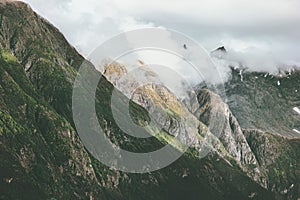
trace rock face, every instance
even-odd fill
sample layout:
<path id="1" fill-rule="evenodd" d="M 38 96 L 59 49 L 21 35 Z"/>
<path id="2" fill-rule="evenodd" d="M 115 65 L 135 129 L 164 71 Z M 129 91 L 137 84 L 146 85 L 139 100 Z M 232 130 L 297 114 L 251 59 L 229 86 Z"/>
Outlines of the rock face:
<path id="1" fill-rule="evenodd" d="M 198 93 L 199 106 L 200 104 L 202 106 L 197 109 L 192 111 L 203 123 L 209 127 L 213 134 L 218 135 L 220 140 L 223 144 L 225 148 L 228 152 L 252 178 L 256 181 L 260 182 L 266 188 L 266 183 L 262 181 L 263 177 L 259 169 L 258 163 L 255 156 L 251 150 L 239 124 L 236 119 L 231 112 L 227 104 L 224 103 L 221 97 L 208 90 L 200 90 Z"/>
<path id="2" fill-rule="evenodd" d="M 119 63 L 115 62 L 111 62 L 111 64 L 108 60 L 109 63 L 105 64 L 103 71 L 103 74 L 109 79 L 112 84 L 116 85 L 118 80 L 121 78 L 119 77 L 125 76 L 127 74 L 127 70 L 125 66 Z"/>
<path id="3" fill-rule="evenodd" d="M 265 133 L 254 137 L 251 132 L 247 136 L 247 145 L 233 116 L 224 104 L 209 100 L 215 95 L 207 91 L 203 94 L 203 110 L 191 114 L 181 101 L 168 89 L 158 84 L 142 87 L 133 93 L 134 98 L 140 105 L 130 101 L 130 113 L 132 118 L 145 124 L 150 124 L 149 115 L 155 104 L 168 113 L 157 120 L 154 130 L 166 126 L 163 137 L 140 139 L 129 136 L 119 128 L 113 117 L 111 106 L 111 95 L 116 89 L 104 77 L 99 82 L 96 95 L 95 106 L 99 122 L 108 138 L 116 145 L 129 151 L 138 153 L 154 151 L 175 140 L 173 136 L 185 130 L 181 138 L 182 143 L 193 144 L 181 158 L 168 167 L 158 171 L 144 174 L 132 174 L 113 170 L 99 162 L 86 151 L 77 134 L 72 117 L 71 105 L 72 87 L 78 68 L 85 60 L 68 43 L 60 32 L 48 22 L 40 17 L 22 2 L 0 1 L 0 45 L 1 49 L 0 64 L 0 199 L 135 199 L 143 200 L 188 199 L 297 199 L 299 195 L 298 169 L 299 157 L 299 141 L 282 138 L 271 148 L 284 148 L 283 144 L 289 144 L 289 150 L 273 153 L 268 147 L 269 142 L 262 142 L 266 137 Z M 209 124 L 205 125 L 205 116 L 209 117 L 208 109 L 214 109 L 213 103 L 217 106 L 216 110 L 225 119 L 223 137 L 217 137 L 208 130 Z M 260 172 L 267 174 L 267 189 L 262 187 L 262 182 L 253 178 L 247 167 L 258 162 Z M 199 144 L 203 144 L 205 136 L 214 150 L 202 159 L 199 159 Z M 116 91 L 117 100 L 121 108 L 125 106 L 128 93 Z M 118 75 L 126 74 L 125 68 L 114 66 L 109 74 L 118 70 Z M 155 74 L 146 69 L 145 74 L 146 80 L 155 80 Z M 279 162 L 278 169 L 273 167 L 271 157 Z M 184 126 L 187 119 L 193 120 L 193 126 Z M 98 73 L 92 64 L 85 62 L 94 73 Z M 293 164 L 291 168 L 283 163 Z M 286 162 L 288 158 L 295 162 Z M 152 132 L 145 130 L 146 135 Z M 116 110 L 122 115 L 121 110 Z M 284 184 L 280 184 L 281 179 Z"/>
<path id="4" fill-rule="evenodd" d="M 202 156 L 206 156 L 209 152 L 218 154 L 225 158 L 230 156 L 225 150 L 223 146 L 219 139 L 212 134 L 204 124 L 200 121 L 191 113 L 188 110 L 177 98 L 169 89 L 162 85 L 149 84 L 135 90 L 132 96 L 132 100 L 138 104 L 142 106 L 152 115 L 152 119 L 155 123 L 157 127 L 160 127 L 172 136 L 177 138 L 182 143 L 189 146 L 190 148 L 194 148 L 198 153 L 200 157 Z"/>
<path id="5" fill-rule="evenodd" d="M 127 76 L 127 72 L 120 75 L 119 71 L 124 69 L 117 69 L 125 67 L 115 63 L 113 66 L 104 66 L 104 75 L 119 89 L 136 103 L 142 106 L 148 111 L 156 127 L 159 127 L 173 137 L 176 137 L 182 143 L 198 151 L 199 156 L 204 156 L 210 151 L 216 153 L 225 158 L 229 156 L 228 152 L 224 151 L 224 147 L 218 138 L 209 131 L 208 127 L 196 118 L 178 98 L 174 93 L 160 82 L 158 75 L 148 67 L 144 65 L 137 70 L 136 73 Z"/>

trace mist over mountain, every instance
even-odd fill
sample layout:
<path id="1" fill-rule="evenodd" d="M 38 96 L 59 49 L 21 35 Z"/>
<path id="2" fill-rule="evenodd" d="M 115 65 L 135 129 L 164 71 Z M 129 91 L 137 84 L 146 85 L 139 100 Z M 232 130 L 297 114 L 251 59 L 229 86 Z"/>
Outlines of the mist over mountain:
<path id="1" fill-rule="evenodd" d="M 95 76 L 102 75 L 93 64 L 80 55 L 69 43 L 61 32 L 50 23 L 35 12 L 25 2 L 1 0 L 0 5 L 0 192 L 0 199 L 74 199 L 135 200 L 228 199 L 300 199 L 300 140 L 293 128 L 299 130 L 299 116 L 296 111 L 299 106 L 299 70 L 281 73 L 281 77 L 259 72 L 248 72 L 241 68 L 227 68 L 231 74 L 225 85 L 227 99 L 200 85 L 190 99 L 183 99 L 163 84 L 153 83 L 131 90 L 139 79 L 121 79 L 127 72 L 127 66 L 116 62 L 106 66 L 95 93 L 95 109 L 99 124 L 104 131 L 103 134 L 112 142 L 114 147 L 138 154 L 152 152 L 169 145 L 172 149 L 166 158 L 170 158 L 175 151 L 183 154 L 180 158 L 165 168 L 147 173 L 131 173 L 117 170 L 112 166 L 107 166 L 94 157 L 93 152 L 89 152 L 76 127 L 72 111 L 72 97 L 74 82 L 81 65 Z M 151 136 L 143 138 L 134 137 L 120 127 L 114 114 L 123 119 L 131 118 L 137 126 L 141 127 L 139 134 Z M 140 59 L 140 67 L 148 81 L 155 79 L 158 75 Z M 83 101 L 84 106 L 86 96 L 79 96 Z M 90 127 L 96 128 L 91 119 Z M 113 95 L 115 106 L 111 106 Z M 129 113 L 122 112 L 128 107 Z M 118 167 L 118 160 L 113 160 Z M 187 149 L 183 151 L 185 144 Z"/>
<path id="2" fill-rule="evenodd" d="M 230 68 L 239 68 L 245 71 L 252 72 L 259 72 L 272 74 L 275 76 L 283 76 L 280 73 L 288 72 L 289 73 L 299 68 L 296 63 L 291 63 L 287 62 L 285 63 L 279 60 L 269 53 L 263 52 L 259 49 L 251 48 L 252 49 L 247 49 L 241 52 L 231 49 L 225 48 L 223 45 L 223 49 L 218 48 L 210 53 L 221 74 L 227 74 L 227 78 L 225 78 L 227 80 L 231 76 Z M 226 77 L 226 75 L 222 76 Z"/>
<path id="3" fill-rule="evenodd" d="M 219 46 L 225 46 L 233 56 L 234 60 L 245 60 L 250 65 L 254 65 L 255 70 L 272 72 L 282 65 L 300 65 L 300 58 L 298 52 L 300 52 L 300 47 L 297 41 L 300 33 L 299 24 L 300 16 L 297 8 L 300 7 L 298 0 L 277 0 L 272 3 L 258 0 L 248 1 L 228 0 L 224 1 L 214 0 L 208 2 L 188 0 L 183 7 L 182 2 L 169 0 L 162 3 L 158 0 L 146 2 L 141 2 L 133 0 L 115 0 L 111 1 L 105 0 L 98 1 L 92 0 L 88 0 L 84 2 L 80 0 L 50 0 L 42 3 L 38 0 L 25 0 L 40 14 L 50 21 L 61 30 L 70 42 L 86 57 L 97 47 L 103 42 L 109 39 L 113 36 L 122 32 L 138 28 L 153 27 L 164 27 L 176 30 L 193 38 L 210 52 Z"/>
<path id="4" fill-rule="evenodd" d="M 300 105 L 299 98 L 300 72 L 300 68 L 294 65 L 290 66 L 284 65 L 280 68 L 274 69 L 273 73 L 267 68 L 263 70 L 253 68 L 241 60 L 230 60 L 232 57 L 229 51 L 224 47 L 220 47 L 211 53 L 211 55 L 216 62 L 220 69 L 226 68 L 227 80 L 225 81 L 226 95 L 225 99 L 235 115 L 237 116 L 243 128 L 255 128 L 284 135 L 299 137 L 298 131 L 300 122 L 299 114 L 295 111 Z"/>

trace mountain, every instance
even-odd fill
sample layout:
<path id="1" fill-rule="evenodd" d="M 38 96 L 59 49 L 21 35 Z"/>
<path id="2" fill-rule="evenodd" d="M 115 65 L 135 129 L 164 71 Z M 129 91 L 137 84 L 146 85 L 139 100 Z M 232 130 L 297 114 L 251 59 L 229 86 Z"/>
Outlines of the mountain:
<path id="1" fill-rule="evenodd" d="M 225 82 L 226 97 L 224 99 L 229 106 L 233 113 L 237 118 L 242 127 L 246 129 L 258 129 L 278 134 L 289 137 L 300 137 L 299 131 L 300 121 L 299 113 L 295 111 L 300 105 L 300 94 L 299 90 L 300 80 L 300 69 L 296 66 L 286 66 L 281 69 L 279 68 L 277 73 L 261 72 L 256 72 L 249 69 L 241 62 L 231 60 L 229 52 L 222 46 L 213 51 L 211 54 L 216 63 L 221 63 L 230 68 L 229 79 Z"/>
<path id="2" fill-rule="evenodd" d="M 200 107 L 189 107 L 167 88 L 159 84 L 142 87 L 135 92 L 133 101 L 129 100 L 126 92 L 116 90 L 118 77 L 126 73 L 124 66 L 118 65 L 104 72 L 108 75 L 117 72 L 112 85 L 104 76 L 98 84 L 95 103 L 98 120 L 106 135 L 115 145 L 132 152 L 151 152 L 170 143 L 176 151 L 180 151 L 174 138 L 174 134 L 182 134 L 179 142 L 191 144 L 182 157 L 169 166 L 160 170 L 143 174 L 128 173 L 115 170 L 99 162 L 86 150 L 77 133 L 72 116 L 72 91 L 75 78 L 82 63 L 95 74 L 102 75 L 73 48 L 59 31 L 50 23 L 38 15 L 24 2 L 1 0 L 0 5 L 0 135 L 0 199 L 140 199 L 230 199 L 299 199 L 299 151 L 300 139 L 293 139 L 251 129 L 242 129 L 239 123 L 239 119 L 226 103 L 217 95 L 210 91 L 200 90 L 198 96 Z M 113 109 L 122 117 L 122 109 L 129 103 L 130 117 L 139 125 L 152 125 L 152 129 L 144 129 L 141 134 L 156 135 L 149 138 L 136 138 L 129 135 L 119 128 L 113 116 Z M 220 137 L 208 130 L 210 113 L 214 109 L 221 116 L 223 129 Z M 169 111 L 155 123 L 151 124 L 151 110 L 156 104 L 161 111 Z M 117 107 L 111 108 L 111 97 L 115 91 Z M 201 150 L 203 146 L 210 150 L 205 158 L 201 158 Z M 148 70 L 146 76 L 152 78 L 156 75 Z M 193 127 L 186 126 L 185 121 L 192 121 Z M 208 138 L 207 142 L 202 138 Z M 166 125 L 161 129 L 161 125 Z"/>
<path id="3" fill-rule="evenodd" d="M 300 120 L 299 113 L 295 112 L 294 108 L 300 107 L 300 92 L 298 92 L 300 83 L 300 70 L 296 68 L 289 71 L 283 71 L 282 73 L 275 75 L 265 72 L 250 72 L 246 71 L 241 73 L 241 69 L 232 69 L 232 77 L 226 84 L 226 92 L 228 100 L 228 104 L 234 114 L 239 120 L 243 128 L 258 129 L 290 137 L 300 137 L 300 134 L 295 131 L 300 129 Z M 241 74 L 243 78 L 241 81 Z"/>
<path id="4" fill-rule="evenodd" d="M 128 77 L 127 67 L 114 62 L 109 65 L 104 65 L 104 74 L 112 83 L 136 102 L 150 112 L 154 107 L 161 106 L 175 114 L 180 112 L 181 121 L 176 120 L 173 116 L 163 116 L 159 115 L 154 117 L 161 126 L 168 126 L 167 130 L 171 135 L 175 135 L 177 131 L 182 132 L 186 132 L 185 125 L 187 123 L 189 127 L 189 132 L 196 132 L 192 130 L 198 129 L 198 134 L 204 137 L 192 141 L 200 141 L 195 144 L 201 144 L 208 139 L 219 157 L 225 158 L 227 164 L 235 163 L 246 175 L 263 187 L 292 199 L 298 195 L 299 187 L 299 172 L 297 169 L 299 162 L 297 158 L 298 153 L 299 139 L 295 140 L 277 136 L 273 134 L 264 132 L 259 130 L 242 128 L 231 110 L 230 106 L 226 104 L 220 96 L 206 89 L 197 89 L 197 102 L 192 98 L 191 102 L 187 102 L 178 98 L 167 87 L 157 84 L 149 84 L 136 88 L 144 82 L 152 81 L 158 79 L 158 75 L 146 66 L 140 67 L 138 74 L 134 74 Z M 269 144 L 269 141 L 276 141 L 273 146 Z M 271 152 L 274 148 L 283 150 Z M 269 153 L 256 153 L 259 151 L 266 151 Z M 209 138 L 206 134 L 209 126 Z M 269 160 L 269 163 L 262 162 L 262 160 Z M 216 116 L 217 121 L 210 120 Z M 121 66 L 123 73 L 119 73 Z M 192 119 L 193 123 L 186 119 Z M 186 135 L 185 138 L 190 138 Z"/>

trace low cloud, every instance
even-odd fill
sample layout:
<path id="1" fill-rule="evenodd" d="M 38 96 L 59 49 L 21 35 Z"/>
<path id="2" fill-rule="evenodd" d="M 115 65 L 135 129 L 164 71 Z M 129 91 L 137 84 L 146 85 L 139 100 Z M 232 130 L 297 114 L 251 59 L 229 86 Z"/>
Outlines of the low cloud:
<path id="1" fill-rule="evenodd" d="M 287 64 L 300 64 L 300 46 L 299 42 L 300 32 L 300 15 L 298 9 L 300 6 L 300 1 L 296 0 L 280 0 L 266 1 L 254 0 L 250 1 L 240 0 L 212 0 L 208 1 L 154 0 L 148 1 L 126 0 L 50 0 L 46 1 L 34 0 L 23 0 L 30 4 L 37 12 L 50 21 L 62 31 L 70 42 L 86 57 L 99 45 L 113 36 L 124 31 L 131 30 L 137 28 L 152 27 L 156 27 L 160 26 L 179 31 L 193 38 L 209 51 L 224 45 L 228 50 L 229 54 L 228 59 L 235 61 L 240 61 L 252 70 L 265 71 L 274 72 L 280 65 Z"/>

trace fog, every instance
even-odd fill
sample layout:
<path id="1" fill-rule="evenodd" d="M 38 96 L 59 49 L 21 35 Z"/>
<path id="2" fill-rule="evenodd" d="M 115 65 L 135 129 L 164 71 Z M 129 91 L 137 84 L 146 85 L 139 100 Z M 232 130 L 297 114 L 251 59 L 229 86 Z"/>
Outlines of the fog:
<path id="1" fill-rule="evenodd" d="M 154 0 L 148 1 L 126 0 L 88 0 L 84 1 L 78 0 L 50 0 L 46 1 L 34 0 L 25 0 L 36 11 L 60 29 L 67 38 L 85 57 L 89 57 L 90 53 L 103 42 L 108 40 L 113 36 L 122 32 L 138 28 L 149 27 L 163 27 L 176 30 L 194 39 L 200 44 L 209 52 L 220 46 L 225 46 L 228 51 L 226 58 L 229 62 L 243 63 L 249 70 L 274 72 L 279 68 L 292 64 L 300 65 L 300 46 L 299 42 L 300 32 L 300 15 L 298 10 L 300 7 L 300 1 L 296 0 L 278 0 L 266 1 L 254 0 L 250 1 L 240 0 L 214 0 L 206 1 Z"/>

